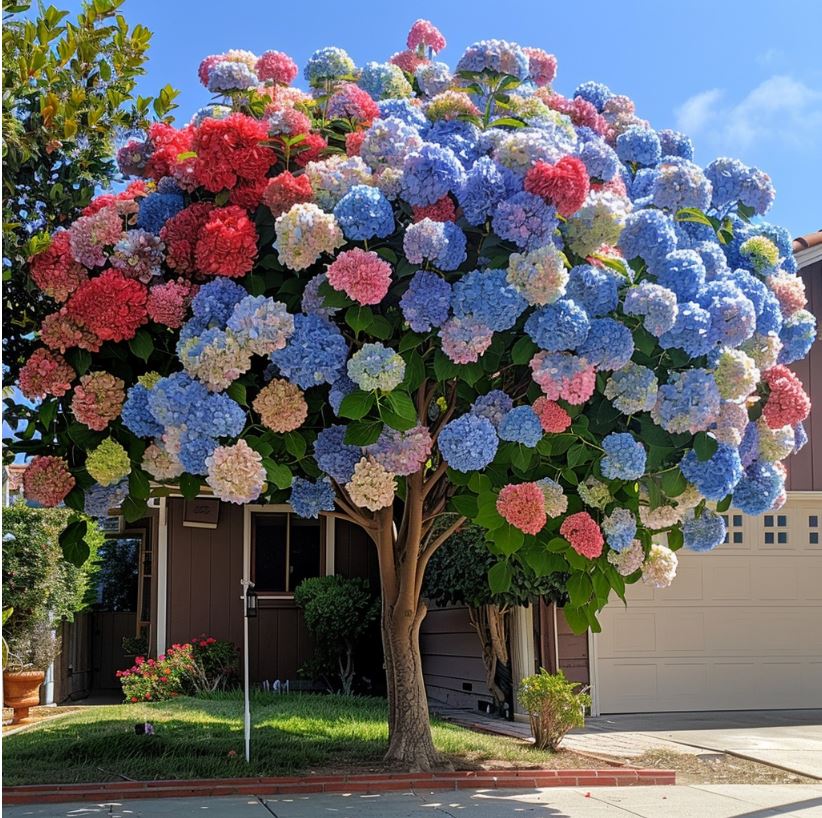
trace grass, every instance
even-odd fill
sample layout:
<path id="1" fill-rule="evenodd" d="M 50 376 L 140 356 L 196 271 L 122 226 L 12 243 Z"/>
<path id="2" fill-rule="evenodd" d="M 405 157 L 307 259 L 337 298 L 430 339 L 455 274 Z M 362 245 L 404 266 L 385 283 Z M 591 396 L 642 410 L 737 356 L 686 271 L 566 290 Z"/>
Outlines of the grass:
<path id="1" fill-rule="evenodd" d="M 255 693 L 252 703 L 252 761 L 247 766 L 243 758 L 242 696 L 232 692 L 208 698 L 185 698 L 163 703 L 87 707 L 3 739 L 3 768 L 5 785 L 106 781 L 290 775 L 299 773 L 365 771 L 380 769 L 387 742 L 387 710 L 385 700 L 376 698 L 352 698 L 296 693 L 281 695 Z M 591 766 L 571 752 L 550 753 L 535 750 L 520 740 L 475 733 L 461 727 L 432 718 L 434 742 L 458 770 L 488 765 L 572 767 Z M 135 735 L 134 724 L 149 721 L 155 726 L 155 736 Z"/>

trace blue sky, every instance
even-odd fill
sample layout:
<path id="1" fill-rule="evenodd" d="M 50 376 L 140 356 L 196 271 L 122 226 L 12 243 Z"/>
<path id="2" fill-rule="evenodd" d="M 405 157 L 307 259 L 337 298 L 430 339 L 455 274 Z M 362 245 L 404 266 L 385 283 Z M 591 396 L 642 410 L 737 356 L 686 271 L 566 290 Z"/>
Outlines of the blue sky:
<path id="1" fill-rule="evenodd" d="M 689 133 L 697 145 L 697 160 L 704 164 L 719 155 L 733 155 L 770 173 L 777 187 L 777 200 L 768 218 L 799 235 L 822 228 L 822 211 L 818 193 L 822 188 L 822 62 L 818 58 L 822 5 L 816 0 L 744 0 L 668 2 L 657 0 L 593 0 L 561 3 L 545 0 L 500 3 L 483 0 L 419 0 L 415 3 L 391 3 L 384 0 L 308 1 L 237 0 L 217 3 L 207 0 L 126 0 L 123 12 L 131 23 L 141 22 L 155 32 L 147 72 L 139 90 L 149 94 L 167 82 L 181 89 L 179 119 L 186 119 L 209 98 L 195 76 L 201 57 L 235 47 L 260 52 L 270 48 L 289 52 L 301 68 L 313 50 L 324 45 L 341 45 L 359 63 L 385 59 L 402 48 L 409 25 L 419 16 L 433 20 L 449 41 L 440 58 L 453 66 L 468 43 L 493 36 L 543 48 L 558 56 L 556 90 L 569 95 L 580 81 L 595 79 L 636 100 L 638 113 L 658 128 L 677 127 Z M 79 2 L 64 3 L 60 6 L 77 8 Z"/>

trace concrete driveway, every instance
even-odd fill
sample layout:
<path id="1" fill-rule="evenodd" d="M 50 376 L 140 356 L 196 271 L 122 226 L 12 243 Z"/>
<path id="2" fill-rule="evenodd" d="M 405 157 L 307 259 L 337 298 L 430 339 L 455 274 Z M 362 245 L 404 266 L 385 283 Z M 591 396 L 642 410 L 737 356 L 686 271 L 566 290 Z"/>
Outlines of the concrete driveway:
<path id="1" fill-rule="evenodd" d="M 586 721 L 585 733 L 632 733 L 714 751 L 729 752 L 748 758 L 777 766 L 805 775 L 822 779 L 822 710 L 802 710 L 754 711 L 730 711 L 615 715 L 592 718 Z"/>

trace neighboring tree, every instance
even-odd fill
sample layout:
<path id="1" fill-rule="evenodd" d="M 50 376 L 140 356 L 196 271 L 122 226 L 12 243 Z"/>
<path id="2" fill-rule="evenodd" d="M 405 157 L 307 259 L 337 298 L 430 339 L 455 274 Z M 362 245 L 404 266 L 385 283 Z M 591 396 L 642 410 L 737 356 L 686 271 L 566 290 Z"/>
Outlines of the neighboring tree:
<path id="1" fill-rule="evenodd" d="M 66 560 L 59 543 L 60 533 L 78 516 L 66 509 L 32 508 L 19 501 L 3 510 L 3 549 L 2 583 L 3 603 L 14 610 L 3 628 L 8 641 L 11 663 L 16 666 L 32 665 L 39 668 L 47 666 L 57 651 L 51 633 L 64 621 L 72 621 L 75 614 L 86 607 L 89 590 L 94 583 L 97 569 L 96 556 L 104 538 L 94 521 L 87 521 L 82 544 L 88 549 L 88 558 L 79 568 Z"/>
<path id="2" fill-rule="evenodd" d="M 542 597 L 561 602 L 565 600 L 564 587 L 567 575 L 555 574 L 539 577 L 528 566 L 518 562 L 512 564 L 511 584 L 505 592 L 492 592 L 487 574 L 498 561 L 489 548 L 486 529 L 472 524 L 467 524 L 451 536 L 433 556 L 426 571 L 423 596 L 441 606 L 464 605 L 468 608 L 470 622 L 480 641 L 486 676 L 486 684 L 492 695 L 497 712 L 503 713 L 508 697 L 498 683 L 497 676 L 498 664 L 507 665 L 509 660 L 509 614 L 512 608 L 528 606 Z"/>
<path id="3" fill-rule="evenodd" d="M 40 347 L 20 373 L 20 390 L 30 398 L 47 395 L 12 450 L 35 456 L 23 477 L 27 496 L 80 509 L 104 492 L 128 492 L 122 508 L 129 521 L 143 516 L 155 482 L 194 498 L 204 482 L 223 502 L 288 502 L 300 517 L 324 514 L 363 527 L 378 552 L 389 715 L 388 762 L 425 769 L 441 761 L 432 741 L 419 647 L 424 571 L 439 547 L 469 519 L 486 530 L 496 561 L 487 574 L 494 592 L 507 591 L 519 561 L 541 576 L 568 574 L 565 616 L 574 630 L 599 629 L 595 613 L 628 582 L 671 583 L 680 545 L 707 551 L 724 541 L 726 524 L 708 503 L 760 514 L 784 501 L 784 473 L 778 462 L 800 442 L 810 402 L 787 364 L 806 355 L 816 331 L 804 302 L 786 230 L 748 220 L 769 208 L 774 190 L 766 174 L 725 158 L 699 169 L 686 136 L 651 130 L 629 99 L 586 81 L 569 100 L 549 90 L 556 63 L 546 52 L 492 39 L 469 46 L 453 73 L 429 58 L 446 43 L 432 24 L 418 20 L 409 36 L 410 50 L 359 69 L 341 48 L 321 48 L 305 66 L 312 95 L 289 86 L 297 67 L 281 52 L 232 51 L 204 59 L 199 78 L 226 103 L 201 110 L 182 130 L 156 125 L 120 153 L 124 168 L 144 176 L 117 197 L 102 197 L 31 263 L 40 286 L 67 297 L 64 310 L 44 320 Z"/>
<path id="4" fill-rule="evenodd" d="M 294 602 L 302 609 L 306 625 L 314 639 L 314 652 L 304 671 L 314 678 L 323 679 L 331 690 L 336 689 L 331 681 L 336 675 L 339 679 L 341 692 L 345 695 L 352 695 L 355 678 L 355 652 L 358 644 L 369 631 L 379 614 L 379 601 L 372 593 L 365 578 L 348 578 L 335 575 L 304 579 L 294 591 Z"/>
<path id="5" fill-rule="evenodd" d="M 120 133 L 147 126 L 150 108 L 159 119 L 167 117 L 177 92 L 167 85 L 154 100 L 150 97 L 131 98 L 138 78 L 143 72 L 152 33 L 139 24 L 131 28 L 118 11 L 124 0 L 101 0 L 85 3 L 76 19 L 68 19 L 70 13 L 47 5 L 32 11 L 30 1 L 4 0 L 3 43 L 3 363 L 13 381 L 34 347 L 34 333 L 55 304 L 38 289 L 28 275 L 28 259 L 47 245 L 50 232 L 69 225 L 90 202 L 96 189 L 121 179 L 114 159 L 116 138 Z"/>

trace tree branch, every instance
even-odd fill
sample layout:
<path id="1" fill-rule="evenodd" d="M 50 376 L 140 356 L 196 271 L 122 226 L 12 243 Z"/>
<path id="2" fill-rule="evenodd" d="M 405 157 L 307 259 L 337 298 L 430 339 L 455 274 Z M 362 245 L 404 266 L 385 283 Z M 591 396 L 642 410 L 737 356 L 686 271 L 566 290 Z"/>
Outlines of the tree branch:
<path id="1" fill-rule="evenodd" d="M 427 498 L 430 492 L 431 492 L 438 482 L 446 473 L 448 465 L 443 458 L 437 467 L 425 482 L 423 489 L 423 499 Z"/>

